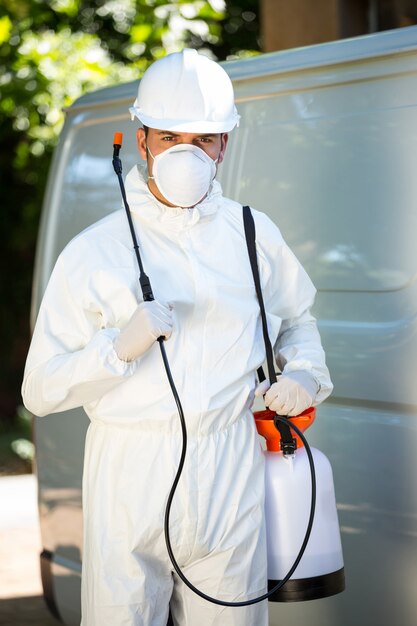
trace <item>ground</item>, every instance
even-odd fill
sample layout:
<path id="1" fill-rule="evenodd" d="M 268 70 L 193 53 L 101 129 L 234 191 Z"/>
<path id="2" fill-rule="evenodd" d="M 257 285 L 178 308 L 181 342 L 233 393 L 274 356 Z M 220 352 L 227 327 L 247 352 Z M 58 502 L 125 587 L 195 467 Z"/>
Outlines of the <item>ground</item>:
<path id="1" fill-rule="evenodd" d="M 32 472 L 32 462 L 30 458 L 31 434 L 31 417 L 22 407 L 18 407 L 17 414 L 13 420 L 9 420 L 4 417 L 0 419 L 0 625 L 5 626 L 58 626 L 59 624 L 49 613 L 43 599 L 39 563 L 39 557 L 41 546 L 37 504 L 37 492 L 36 479 Z M 23 455 L 16 454 L 16 449 Z"/>

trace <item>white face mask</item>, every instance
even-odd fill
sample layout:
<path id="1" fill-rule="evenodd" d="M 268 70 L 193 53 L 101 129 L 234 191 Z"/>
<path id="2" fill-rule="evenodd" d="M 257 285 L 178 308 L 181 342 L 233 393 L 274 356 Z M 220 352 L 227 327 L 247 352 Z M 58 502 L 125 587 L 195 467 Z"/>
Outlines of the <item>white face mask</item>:
<path id="1" fill-rule="evenodd" d="M 216 161 L 212 160 L 202 149 L 191 144 L 178 144 L 161 153 L 154 157 L 148 147 L 149 153 L 153 159 L 153 175 L 148 178 L 154 180 L 160 192 L 173 205 L 185 208 L 194 206 L 205 197 L 216 174 Z"/>

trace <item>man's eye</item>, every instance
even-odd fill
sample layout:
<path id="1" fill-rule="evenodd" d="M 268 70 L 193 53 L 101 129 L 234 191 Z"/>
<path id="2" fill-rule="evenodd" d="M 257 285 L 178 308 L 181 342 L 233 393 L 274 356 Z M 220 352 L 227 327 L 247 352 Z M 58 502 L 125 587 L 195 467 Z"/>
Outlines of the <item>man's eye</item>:
<path id="1" fill-rule="evenodd" d="M 163 139 L 161 140 L 166 141 L 171 141 L 175 138 L 172 136 L 165 136 L 161 138 Z"/>

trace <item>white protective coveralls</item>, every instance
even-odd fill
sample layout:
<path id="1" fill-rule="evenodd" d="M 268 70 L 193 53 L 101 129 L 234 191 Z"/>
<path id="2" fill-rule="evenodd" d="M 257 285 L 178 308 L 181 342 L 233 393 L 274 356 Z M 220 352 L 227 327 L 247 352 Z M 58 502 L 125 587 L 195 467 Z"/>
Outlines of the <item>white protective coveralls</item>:
<path id="1" fill-rule="evenodd" d="M 41 306 L 25 370 L 23 396 L 26 407 L 39 416 L 83 405 L 91 421 L 86 441 L 83 487 L 84 533 L 82 592 L 82 626 L 166 626 L 169 599 L 177 626 L 267 626 L 267 601 L 247 608 L 223 608 L 204 601 L 187 589 L 173 572 L 164 541 L 163 526 L 165 504 L 179 460 L 181 445 L 180 423 L 157 343 L 133 363 L 119 361 L 112 342 L 128 321 L 141 300 L 136 261 L 125 213 L 120 209 L 90 227 L 70 242 L 58 259 Z M 223 197 L 219 183 L 215 180 L 206 199 L 192 209 L 170 208 L 158 202 L 148 189 L 140 166 L 128 173 L 126 188 L 143 260 L 157 300 L 173 303 L 174 328 L 165 348 L 185 413 L 189 438 L 185 468 L 175 496 L 171 518 L 171 534 L 174 553 L 186 576 L 205 593 L 234 602 L 263 594 L 266 587 L 266 554 L 263 510 L 264 488 L 263 457 L 251 409 L 256 380 L 255 373 L 265 357 L 259 310 L 245 240 L 241 205 Z M 330 394 L 331 386 L 315 321 L 309 311 L 315 296 L 314 286 L 272 222 L 265 214 L 254 211 L 258 255 L 270 335 L 281 370 L 308 370 L 318 382 L 317 404 Z"/>

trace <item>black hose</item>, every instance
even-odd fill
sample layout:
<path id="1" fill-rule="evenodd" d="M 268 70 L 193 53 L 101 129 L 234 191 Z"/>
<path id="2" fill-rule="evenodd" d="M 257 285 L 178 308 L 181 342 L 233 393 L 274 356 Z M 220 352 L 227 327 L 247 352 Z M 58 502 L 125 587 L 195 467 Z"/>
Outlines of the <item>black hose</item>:
<path id="1" fill-rule="evenodd" d="M 169 519 L 174 496 L 185 462 L 187 446 L 187 432 L 185 419 L 180 399 L 173 380 L 163 341 L 158 339 L 168 380 L 176 403 L 181 424 L 182 436 L 182 449 L 178 467 L 168 498 L 165 511 L 164 525 L 165 539 L 168 553 L 174 569 L 184 584 L 200 597 L 214 604 L 227 607 L 244 607 L 258 603 L 267 599 L 281 589 L 294 573 L 306 549 L 312 529 L 316 504 L 316 478 L 313 457 L 310 447 L 303 433 L 298 427 L 285 417 L 276 415 L 275 419 L 289 426 L 299 436 L 305 447 L 309 462 L 311 478 L 311 501 L 309 518 L 305 535 L 297 557 L 285 577 L 274 586 L 271 590 L 256 598 L 249 600 L 237 602 L 230 602 L 211 597 L 194 586 L 185 576 L 175 558 L 172 547 L 169 532 Z"/>

